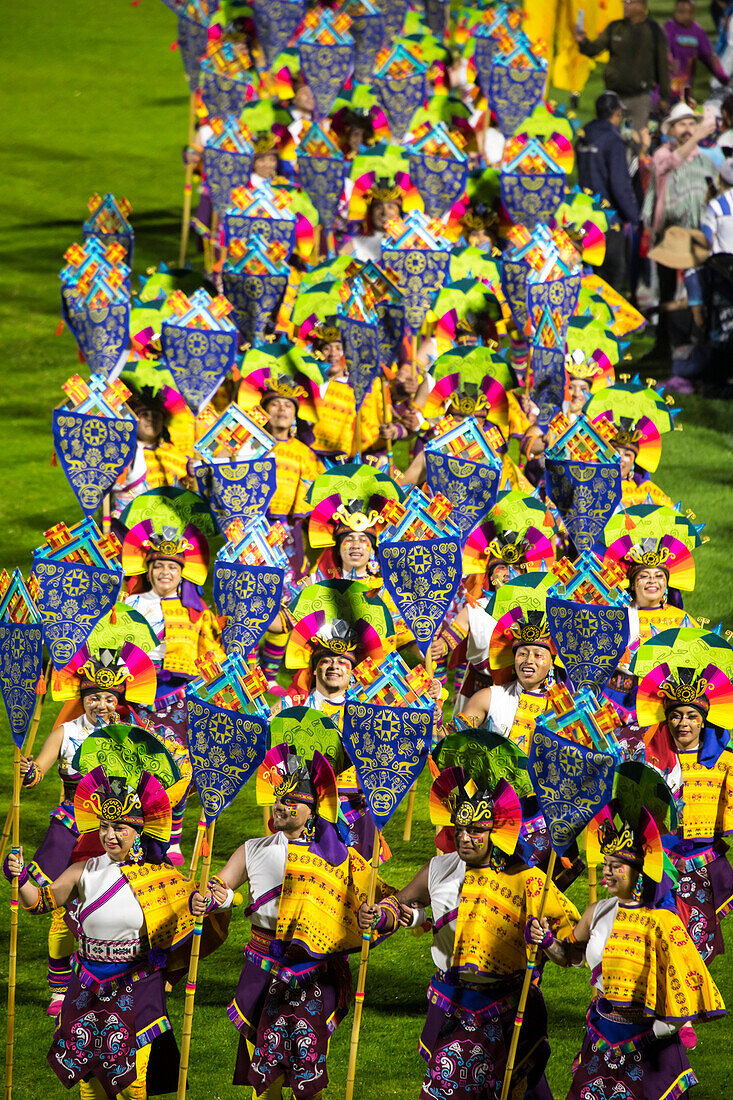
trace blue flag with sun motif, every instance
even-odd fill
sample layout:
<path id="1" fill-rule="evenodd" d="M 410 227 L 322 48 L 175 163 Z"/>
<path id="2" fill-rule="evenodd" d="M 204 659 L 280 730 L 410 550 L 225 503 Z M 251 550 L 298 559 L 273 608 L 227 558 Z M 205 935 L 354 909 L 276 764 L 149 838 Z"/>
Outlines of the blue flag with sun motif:
<path id="1" fill-rule="evenodd" d="M 251 566 L 237 562 L 223 562 L 217 561 L 214 571 L 214 601 L 220 614 L 226 616 L 227 622 L 223 629 L 222 640 L 227 655 L 236 651 L 247 657 L 257 646 L 280 609 L 285 573 L 285 569 L 269 566 Z"/>
<path id="2" fill-rule="evenodd" d="M 387 706 L 357 701 L 349 701 L 348 694 L 344 710 L 343 737 L 349 756 L 353 762 L 371 815 L 378 830 L 384 828 L 422 771 L 431 747 L 434 710 L 433 705 L 427 709 Z"/>
<path id="3" fill-rule="evenodd" d="M 187 698 L 188 732 L 188 747 L 193 769 L 193 778 L 199 794 L 207 825 L 212 823 L 230 804 L 264 759 L 269 731 L 268 723 L 263 717 L 221 708 L 190 691 Z"/>
<path id="4" fill-rule="evenodd" d="M 385 584 L 406 624 L 411 631 L 422 654 L 426 655 L 435 634 L 441 626 L 458 588 L 462 574 L 462 559 L 461 544 L 458 538 L 444 536 L 433 539 L 409 541 L 381 542 L 378 547 L 378 554 Z"/>
<path id="5" fill-rule="evenodd" d="M 76 562 L 55 561 L 35 558 L 33 571 L 38 582 L 38 592 L 35 601 L 41 620 L 41 631 L 55 668 L 60 669 L 67 665 L 85 642 L 93 629 L 115 604 L 122 584 L 122 570 L 92 566 Z"/>
<path id="6" fill-rule="evenodd" d="M 20 748 L 27 732 L 38 698 L 36 687 L 43 671 L 43 643 L 40 625 L 32 623 L 0 622 L 0 689 L 6 708 L 14 743 Z"/>

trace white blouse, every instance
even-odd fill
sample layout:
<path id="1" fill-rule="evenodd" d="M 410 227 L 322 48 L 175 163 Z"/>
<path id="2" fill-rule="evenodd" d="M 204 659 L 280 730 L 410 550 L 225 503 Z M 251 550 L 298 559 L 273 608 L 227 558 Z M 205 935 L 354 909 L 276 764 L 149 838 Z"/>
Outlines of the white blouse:
<path id="1" fill-rule="evenodd" d="M 143 938 L 145 923 L 143 911 L 130 886 L 127 882 L 97 908 L 87 915 L 85 911 L 96 901 L 102 898 L 123 876 L 119 865 L 106 853 L 88 860 L 82 873 L 78 888 L 79 898 L 78 914 L 83 935 L 91 939 L 110 941 L 129 941 Z"/>
<path id="2" fill-rule="evenodd" d="M 245 857 L 250 904 L 284 882 L 288 851 L 288 840 L 284 833 L 278 832 L 270 836 L 252 839 L 245 842 Z M 272 932 L 276 929 L 280 898 L 279 894 L 260 907 L 251 917 L 252 924 Z"/>

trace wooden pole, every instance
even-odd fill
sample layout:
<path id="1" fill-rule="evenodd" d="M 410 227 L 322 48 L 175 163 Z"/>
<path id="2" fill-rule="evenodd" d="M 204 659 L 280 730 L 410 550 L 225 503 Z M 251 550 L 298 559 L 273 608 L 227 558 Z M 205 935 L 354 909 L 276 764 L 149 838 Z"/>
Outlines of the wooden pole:
<path id="1" fill-rule="evenodd" d="M 417 781 L 412 786 L 408 795 L 406 817 L 403 835 L 403 841 L 408 842 L 411 840 L 411 834 L 417 786 Z M 432 679 L 434 675 L 434 665 L 431 653 L 429 649 L 425 661 L 425 667 L 427 675 Z"/>
<path id="2" fill-rule="evenodd" d="M 186 261 L 186 250 L 188 246 L 188 232 L 190 228 L 190 204 L 192 198 L 194 183 L 194 165 L 186 163 L 186 173 L 184 185 L 184 205 L 183 222 L 180 228 L 180 250 L 178 254 L 178 266 L 182 268 Z M 186 147 L 187 155 L 194 142 L 194 135 L 196 131 L 196 92 L 192 91 L 188 99 L 188 143 Z"/>
<path id="3" fill-rule="evenodd" d="M 388 403 L 388 397 L 386 380 L 383 372 L 380 378 L 383 405 L 384 421 L 385 425 L 391 425 L 393 421 L 391 411 L 391 407 Z M 387 438 L 386 443 L 387 453 L 391 461 L 393 451 L 391 438 Z"/>
<path id="4" fill-rule="evenodd" d="M 589 903 L 590 905 L 594 904 L 597 900 L 597 868 L 595 864 L 588 866 Z"/>
<path id="5" fill-rule="evenodd" d="M 11 909 L 9 955 L 5 1073 L 5 1100 L 10 1100 L 12 1093 L 15 1011 L 19 890 L 18 877 L 12 878 L 11 891 Z M 17 850 L 20 846 L 19 823 L 20 789 L 21 781 L 20 771 L 21 753 L 18 746 L 14 744 L 13 769 L 12 836 L 12 847 Z"/>
<path id="6" fill-rule="evenodd" d="M 412 341 L 412 369 L 414 380 L 418 382 L 417 350 L 418 334 L 414 333 Z"/>
<path id="7" fill-rule="evenodd" d="M 521 1029 L 538 951 L 538 945 L 533 944 L 529 947 L 528 960 L 513 1029 L 501 1095 L 501 1100 L 508 1100 L 516 1057 Z M 537 919 L 541 921 L 544 911 L 547 895 L 554 871 L 556 859 L 556 851 L 552 849 L 538 909 Z"/>
<path id="8" fill-rule="evenodd" d="M 361 461 L 361 437 L 360 414 L 360 409 L 355 409 L 355 424 L 354 437 L 355 457 L 357 461 Z"/>
<path id="9" fill-rule="evenodd" d="M 204 840 L 206 829 L 205 819 L 202 812 L 197 828 L 197 832 L 191 858 L 188 876 L 189 881 L 195 877 Z"/>
<path id="10" fill-rule="evenodd" d="M 24 744 L 21 754 L 28 757 L 31 753 L 39 725 L 43 707 L 53 667 L 51 660 L 49 659 L 44 673 L 45 691 L 39 694 L 36 703 L 34 712 Z M 5 852 L 11 829 L 13 818 L 13 806 L 12 803 L 8 811 L 0 842 L 0 866 L 4 860 Z"/>
<path id="11" fill-rule="evenodd" d="M 103 497 L 102 504 L 102 529 L 104 535 L 109 535 L 111 528 L 111 497 L 109 493 Z"/>
<path id="12" fill-rule="evenodd" d="M 352 1100 L 354 1089 L 357 1056 L 360 1028 L 365 992 L 366 976 L 372 932 L 370 927 L 363 934 L 360 964 L 355 1001 L 347 1074 L 346 1095 L 346 1100 Z M 371 867 L 371 873 L 368 892 L 367 903 L 370 907 L 374 904 L 381 846 L 381 830 L 376 830 Z"/>
<path id="13" fill-rule="evenodd" d="M 194 1004 L 203 920 L 203 916 L 196 917 L 186 988 L 177 1095 L 177 1100 L 185 1100 L 186 1094 Z M 201 876 L 198 888 L 200 893 L 205 897 L 211 866 L 215 821 L 208 826 L 203 847 L 203 859 Z"/>

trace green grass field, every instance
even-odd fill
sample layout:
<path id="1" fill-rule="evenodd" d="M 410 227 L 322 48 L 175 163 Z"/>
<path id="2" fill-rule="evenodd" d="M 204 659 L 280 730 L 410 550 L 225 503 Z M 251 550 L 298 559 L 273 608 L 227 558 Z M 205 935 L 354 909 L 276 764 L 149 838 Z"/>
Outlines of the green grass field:
<path id="1" fill-rule="evenodd" d="M 92 5 L 70 0 L 65 5 L 13 6 L 4 13 L 5 169 L 0 180 L 0 331 L 4 355 L 0 514 L 0 567 L 20 566 L 26 574 L 43 531 L 59 521 L 76 522 L 82 514 L 60 469 L 51 467 L 51 409 L 62 400 L 61 382 L 80 369 L 71 334 L 54 335 L 59 318 L 58 272 L 65 248 L 79 239 L 89 194 L 108 191 L 131 199 L 136 236 L 135 272 L 177 255 L 183 176 L 180 153 L 186 137 L 187 90 L 178 53 L 168 49 L 175 38 L 175 19 L 159 0 L 141 0 L 140 6 L 103 0 Z M 683 398 L 683 431 L 667 440 L 657 482 L 707 524 L 711 542 L 697 551 L 698 584 L 688 604 L 691 613 L 733 629 L 733 590 L 729 548 L 733 546 L 731 412 L 726 404 Z M 423 1072 L 416 1046 L 425 1011 L 425 988 L 431 972 L 428 939 L 404 934 L 375 952 L 370 962 L 356 1093 L 360 1100 L 417 1097 Z M 199 970 L 189 1096 L 209 1100 L 238 1095 L 230 1083 L 237 1037 L 224 1012 L 239 973 L 240 950 L 247 937 L 247 923 L 236 913 L 227 946 Z M 65 1095 L 44 1058 L 53 1027 L 45 1015 L 45 922 L 21 914 L 14 1095 L 22 1100 Z M 553 1053 L 548 1075 L 556 1097 L 565 1096 L 571 1061 L 580 1043 L 588 994 L 588 972 L 547 970 L 544 986 L 550 1012 Z M 401 887 L 435 851 L 427 814 L 427 780 L 421 780 L 412 842 L 402 844 L 402 811 L 386 830 L 395 855 L 386 868 L 389 881 Z M 725 1020 L 700 1028 L 700 1041 L 692 1062 L 702 1082 L 696 1100 L 726 1096 L 733 1027 Z M 261 816 L 246 790 L 218 825 L 214 863 L 222 862 L 243 839 L 261 832 Z M 52 777 L 22 800 L 21 829 L 27 855 L 39 843 L 58 792 Z M 343 1095 L 351 1017 L 334 1036 L 329 1097 Z M 11 744 L 3 718 L 5 753 L 0 775 L 0 814 L 9 801 Z M 718 960 L 713 970 L 724 995 L 733 1001 L 733 973 L 728 956 Z M 581 115 L 586 118 L 601 84 L 595 75 L 581 101 Z M 170 1011 L 179 1036 L 183 995 L 180 989 L 170 998 Z M 50 701 L 42 722 L 41 737 L 49 730 L 55 709 Z M 582 909 L 587 888 L 580 882 L 570 893 Z M 197 816 L 190 812 L 187 821 L 188 851 Z M 0 953 L 7 957 L 7 920 L 0 936 Z M 654 14 L 667 16 L 667 6 L 652 4 Z"/>

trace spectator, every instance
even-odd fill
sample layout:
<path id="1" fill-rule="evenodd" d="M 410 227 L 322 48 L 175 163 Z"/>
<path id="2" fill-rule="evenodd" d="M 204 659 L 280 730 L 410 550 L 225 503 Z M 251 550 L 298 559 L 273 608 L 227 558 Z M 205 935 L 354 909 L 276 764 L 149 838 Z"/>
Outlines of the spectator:
<path id="1" fill-rule="evenodd" d="M 703 217 L 701 228 L 710 245 L 711 255 L 723 252 L 733 254 L 733 160 L 725 159 L 719 167 L 719 176 L 721 191 L 708 205 Z"/>
<path id="2" fill-rule="evenodd" d="M 733 157 L 733 95 L 729 94 L 723 101 L 720 108 L 721 112 L 721 121 L 722 131 L 718 137 L 716 147 L 720 152 L 724 158 L 728 158 Z"/>
<path id="3" fill-rule="evenodd" d="M 662 29 L 657 22 L 649 18 L 647 0 L 623 0 L 624 19 L 611 21 L 594 41 L 589 40 L 576 26 L 575 35 L 580 53 L 593 58 L 607 49 L 611 55 L 605 69 L 604 80 L 606 89 L 615 92 L 623 99 L 632 128 L 639 133 L 648 123 L 654 89 L 658 88 L 661 102 L 666 105 L 669 101 L 670 90 L 667 41 Z"/>
<path id="4" fill-rule="evenodd" d="M 596 118 L 587 124 L 577 137 L 576 148 L 578 182 L 581 187 L 598 194 L 609 203 L 618 220 L 606 236 L 606 251 L 603 263 L 597 273 L 615 289 L 621 291 L 626 273 L 626 239 L 620 223 L 635 225 L 639 222 L 639 209 L 628 168 L 625 144 L 620 132 L 624 108 L 617 94 L 606 90 L 595 102 Z"/>
<path id="5" fill-rule="evenodd" d="M 703 27 L 694 21 L 695 11 L 695 0 L 676 0 L 673 13 L 673 18 L 667 21 L 664 28 L 668 43 L 671 66 L 671 83 L 672 95 L 675 100 L 685 98 L 685 91 L 691 88 L 694 82 L 696 63 L 698 59 L 711 72 L 714 77 L 724 85 L 728 83 L 728 75 L 713 51 L 712 46 Z"/>
<path id="6" fill-rule="evenodd" d="M 642 209 L 642 220 L 650 229 L 654 241 L 658 240 L 667 226 L 674 225 L 689 229 L 699 229 L 707 200 L 708 183 L 715 176 L 715 169 L 709 157 L 697 146 L 717 126 L 712 114 L 699 121 L 693 110 L 683 101 L 675 105 L 663 123 L 662 131 L 669 139 L 657 149 L 652 158 L 651 174 Z M 655 354 L 666 355 L 669 349 L 664 307 L 676 297 L 678 271 L 658 261 L 657 268 L 659 284 L 660 311 Z"/>

